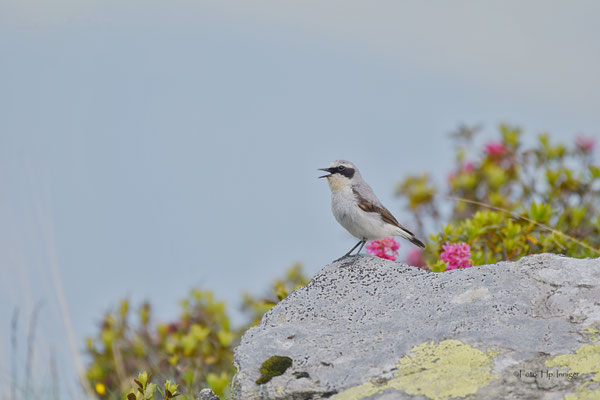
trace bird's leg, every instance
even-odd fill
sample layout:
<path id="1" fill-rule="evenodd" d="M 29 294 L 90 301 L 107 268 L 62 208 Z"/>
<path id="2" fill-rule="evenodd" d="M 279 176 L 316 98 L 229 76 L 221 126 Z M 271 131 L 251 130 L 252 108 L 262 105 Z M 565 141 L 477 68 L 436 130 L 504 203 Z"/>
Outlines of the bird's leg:
<path id="1" fill-rule="evenodd" d="M 351 249 L 341 258 L 344 258 L 350 255 L 352 252 L 353 251 L 362 243 L 364 242 L 362 240 L 360 241 Z"/>
<path id="2" fill-rule="evenodd" d="M 362 243 L 364 242 L 361 240 L 349 251 L 346 254 L 339 258 L 333 261 L 334 262 L 340 261 L 341 260 L 349 256 L 352 252 L 353 251 Z"/>
<path id="3" fill-rule="evenodd" d="M 352 261 L 351 265 L 354 265 L 358 258 L 360 252 L 366 243 L 366 239 L 364 239 L 359 243 L 363 243 L 362 244 L 358 251 L 354 257 L 353 261 Z"/>

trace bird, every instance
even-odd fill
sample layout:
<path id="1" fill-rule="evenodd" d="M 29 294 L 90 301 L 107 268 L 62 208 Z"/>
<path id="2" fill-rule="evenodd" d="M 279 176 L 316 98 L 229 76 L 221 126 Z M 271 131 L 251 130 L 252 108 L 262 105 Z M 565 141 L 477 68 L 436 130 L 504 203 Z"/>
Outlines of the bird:
<path id="1" fill-rule="evenodd" d="M 331 206 L 334 217 L 350 234 L 359 239 L 358 243 L 343 256 L 334 261 L 342 260 L 347 257 L 360 245 L 352 263 L 356 262 L 359 254 L 367 241 L 393 236 L 399 236 L 409 241 L 420 248 L 425 248 L 425 244 L 406 228 L 399 223 L 389 210 L 384 207 L 375 194 L 373 190 L 362 177 L 358 169 L 352 162 L 344 160 L 336 160 L 326 168 L 317 169 L 329 173 L 318 178 L 327 178 L 331 194 Z"/>

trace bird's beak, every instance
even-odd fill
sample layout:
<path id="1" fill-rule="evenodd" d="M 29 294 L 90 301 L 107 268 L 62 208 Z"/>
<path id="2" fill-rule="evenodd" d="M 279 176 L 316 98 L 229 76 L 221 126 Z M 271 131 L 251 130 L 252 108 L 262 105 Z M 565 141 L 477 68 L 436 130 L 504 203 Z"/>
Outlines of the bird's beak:
<path id="1" fill-rule="evenodd" d="M 329 174 L 330 175 L 325 175 L 318 177 L 321 178 L 325 178 L 331 176 L 331 172 L 329 168 L 321 168 L 317 170 L 328 172 Z"/>

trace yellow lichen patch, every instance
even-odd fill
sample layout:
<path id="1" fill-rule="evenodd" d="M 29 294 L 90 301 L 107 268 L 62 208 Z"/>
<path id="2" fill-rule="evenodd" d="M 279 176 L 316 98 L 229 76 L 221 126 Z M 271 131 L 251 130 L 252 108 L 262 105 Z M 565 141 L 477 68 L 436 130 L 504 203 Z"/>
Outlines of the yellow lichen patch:
<path id="1" fill-rule="evenodd" d="M 600 399 L 600 389 L 593 390 L 581 389 L 574 395 L 566 395 L 564 399 L 565 400 L 596 400 Z"/>
<path id="2" fill-rule="evenodd" d="M 565 400 L 575 400 L 600 399 L 600 389 L 589 389 L 588 386 L 593 383 L 600 382 L 600 344 L 596 345 L 590 345 L 586 344 L 577 349 L 575 353 L 560 355 L 555 357 L 545 362 L 548 367 L 556 367 L 568 369 L 572 372 L 580 375 L 593 374 L 592 379 L 578 387 L 575 395 L 569 395 L 565 396 Z"/>
<path id="3" fill-rule="evenodd" d="M 596 342 L 600 341 L 600 330 L 592 328 L 586 328 L 585 331 L 590 335 L 590 339 L 592 342 Z"/>
<path id="4" fill-rule="evenodd" d="M 557 356 L 550 360 L 546 361 L 546 365 L 550 367 L 556 367 L 567 368 L 580 375 L 587 374 L 594 374 L 592 381 L 600 381 L 600 344 L 596 345 L 586 345 L 581 346 L 574 354 L 566 354 Z"/>
<path id="5" fill-rule="evenodd" d="M 421 344 L 412 348 L 411 353 L 401 358 L 397 366 L 398 369 L 393 378 L 381 385 L 370 382 L 351 388 L 332 397 L 332 399 L 357 400 L 390 389 L 400 390 L 412 395 L 423 395 L 434 400 L 444 400 L 456 397 L 463 397 L 477 392 L 480 388 L 488 385 L 495 377 L 491 372 L 493 358 L 499 353 L 492 351 L 483 352 L 457 340 L 446 340 L 437 344 L 433 342 Z"/>

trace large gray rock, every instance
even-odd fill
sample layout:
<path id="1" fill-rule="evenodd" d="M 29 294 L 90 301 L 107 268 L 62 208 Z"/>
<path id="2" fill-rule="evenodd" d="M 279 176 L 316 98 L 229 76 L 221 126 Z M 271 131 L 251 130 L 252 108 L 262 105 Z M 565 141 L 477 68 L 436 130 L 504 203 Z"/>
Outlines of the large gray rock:
<path id="1" fill-rule="evenodd" d="M 600 399 L 600 259 L 579 260 L 544 254 L 524 258 L 519 261 L 438 273 L 432 273 L 402 264 L 367 256 L 361 257 L 353 267 L 339 262 L 327 266 L 305 287 L 295 291 L 266 314 L 259 325 L 247 331 L 235 353 L 234 363 L 238 371 L 233 382 L 233 399 L 247 400 L 258 399 L 445 399 L 467 397 L 471 399 L 560 399 L 570 394 L 583 398 Z M 259 385 L 261 364 L 273 356 L 290 357 L 293 363 L 285 372 Z"/>

